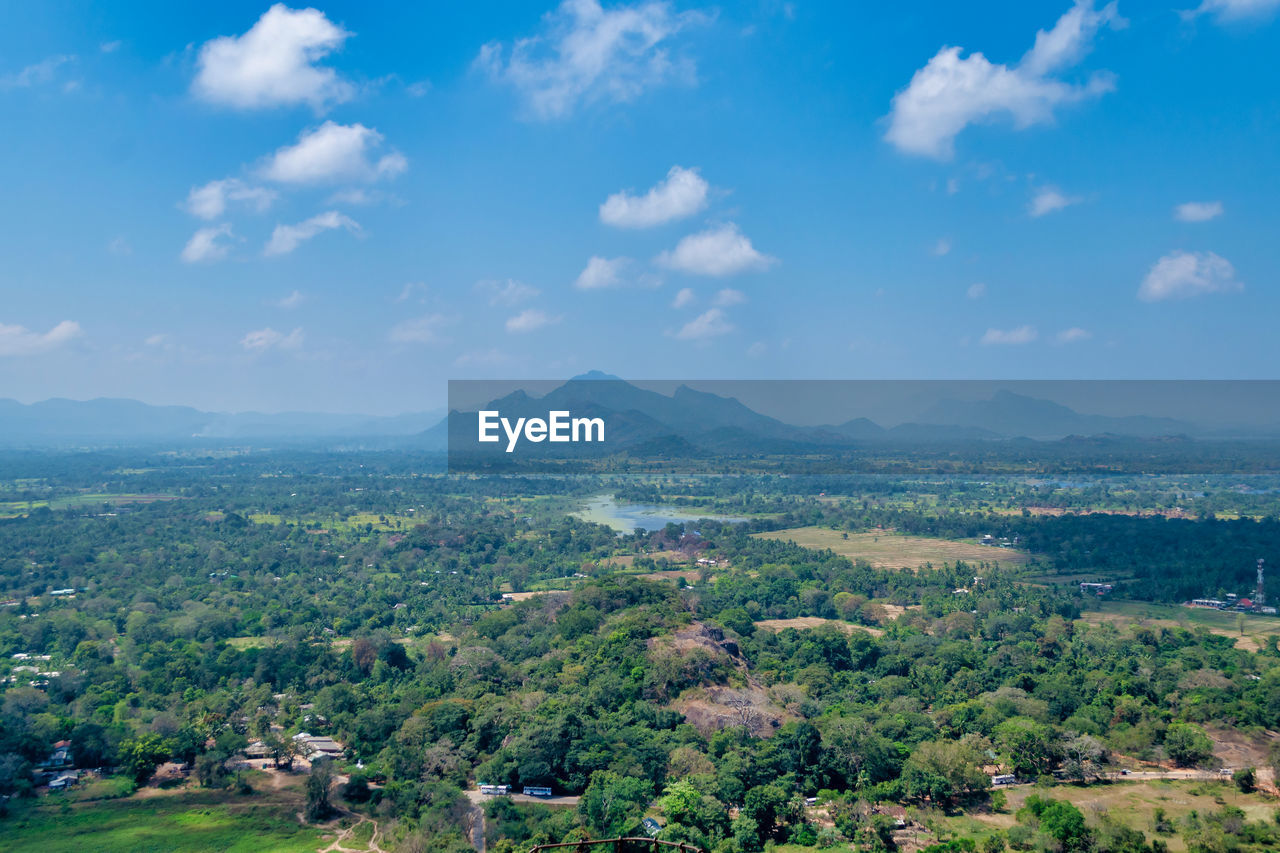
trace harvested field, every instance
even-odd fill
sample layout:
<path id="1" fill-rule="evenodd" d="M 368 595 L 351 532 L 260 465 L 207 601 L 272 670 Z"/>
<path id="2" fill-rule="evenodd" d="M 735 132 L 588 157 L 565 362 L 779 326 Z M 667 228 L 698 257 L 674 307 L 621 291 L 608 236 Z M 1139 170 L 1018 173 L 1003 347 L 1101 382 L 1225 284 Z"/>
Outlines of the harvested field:
<path id="1" fill-rule="evenodd" d="M 879 568 L 893 568 L 916 569 L 927 564 L 937 566 L 962 560 L 970 563 L 989 562 L 1017 565 L 1025 563 L 1029 555 L 1014 549 L 996 548 L 969 542 L 905 535 L 890 531 L 847 533 L 822 527 L 811 526 L 755 534 L 760 538 L 790 541 L 802 547 L 818 550 L 828 549 L 848 558 L 863 560 Z"/>
<path id="2" fill-rule="evenodd" d="M 818 617 L 795 617 L 797 618 L 762 620 L 754 623 L 758 628 L 762 628 L 776 633 L 789 628 L 800 630 L 808 630 L 826 625 L 830 625 L 847 634 L 852 634 L 858 631 L 862 631 L 877 636 L 883 635 L 884 631 L 878 628 L 856 625 L 840 620 L 827 619 Z"/>

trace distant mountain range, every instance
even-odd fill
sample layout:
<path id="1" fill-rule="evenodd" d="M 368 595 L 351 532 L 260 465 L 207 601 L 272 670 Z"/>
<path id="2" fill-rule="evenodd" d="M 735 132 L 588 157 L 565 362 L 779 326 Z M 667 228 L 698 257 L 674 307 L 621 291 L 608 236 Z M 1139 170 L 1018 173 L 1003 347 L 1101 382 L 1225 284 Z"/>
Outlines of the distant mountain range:
<path id="1" fill-rule="evenodd" d="M 0 447 L 32 447 L 89 446 L 222 441 L 270 441 L 282 443 L 332 442 L 336 440 L 406 438 L 418 435 L 441 420 L 445 413 L 438 411 L 385 417 L 314 413 L 213 413 L 182 406 L 155 406 L 133 400 L 102 398 L 78 401 L 57 398 L 31 404 L 22 404 L 10 399 L 0 399 Z"/>
<path id="2" fill-rule="evenodd" d="M 987 400 L 967 401 L 943 399 L 932 404 L 915 420 L 886 428 L 864 417 L 824 426 L 798 426 L 758 413 L 736 399 L 680 386 L 669 395 L 638 387 L 615 376 L 594 372 L 573 378 L 539 398 L 518 390 L 478 408 L 497 410 L 506 418 L 546 417 L 549 410 L 565 410 L 577 417 L 603 417 L 609 427 L 607 448 L 578 445 L 520 445 L 523 457 L 589 456 L 594 452 L 626 452 L 639 456 L 737 454 L 779 454 L 829 451 L 869 444 L 949 443 L 1016 439 L 1053 440 L 1075 437 L 1147 438 L 1204 434 L 1192 424 L 1169 418 L 1141 416 L 1117 417 L 1081 414 L 1058 403 L 1000 390 Z M 504 456 L 504 444 L 478 444 L 476 411 L 452 411 L 447 421 L 423 434 L 425 444 L 500 462 Z"/>
<path id="3" fill-rule="evenodd" d="M 886 427 L 864 417 L 822 426 L 797 426 L 753 410 L 736 399 L 681 385 L 668 394 L 640 387 L 609 374 L 593 371 L 562 383 L 540 397 L 517 389 L 479 408 L 499 410 L 505 417 L 545 417 L 549 410 L 567 410 L 577 417 L 602 417 L 608 425 L 608 443 L 599 451 L 662 455 L 818 452 L 867 444 L 913 444 L 1022 439 L 1047 440 L 1108 436 L 1143 439 L 1172 436 L 1199 438 L 1230 435 L 1169 417 L 1085 415 L 1059 403 L 998 389 L 987 399 L 949 399 L 942 396 L 922 403 L 920 413 L 909 421 Z M 476 445 L 476 411 L 425 412 L 386 417 L 313 413 L 214 413 L 181 406 L 153 406 L 132 400 L 103 398 L 86 401 L 54 399 L 28 405 L 0 398 L 0 447 L 21 448 L 147 444 L 236 442 L 341 447 L 395 448 L 440 451 L 453 447 L 490 453 L 495 447 Z M 566 448 L 544 444 L 526 452 L 554 454 Z M 1280 428 L 1249 431 L 1251 437 L 1280 435 Z"/>

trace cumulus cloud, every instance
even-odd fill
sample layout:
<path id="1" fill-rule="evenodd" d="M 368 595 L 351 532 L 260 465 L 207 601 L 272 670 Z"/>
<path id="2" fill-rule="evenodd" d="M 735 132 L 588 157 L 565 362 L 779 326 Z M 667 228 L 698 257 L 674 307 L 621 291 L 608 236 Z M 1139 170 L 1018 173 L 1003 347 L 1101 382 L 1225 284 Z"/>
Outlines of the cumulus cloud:
<path id="1" fill-rule="evenodd" d="M 690 288 L 686 287 L 679 290 L 675 296 L 672 303 L 672 307 L 678 309 L 685 307 L 695 301 L 695 292 Z"/>
<path id="2" fill-rule="evenodd" d="M 278 197 L 275 192 L 266 188 L 252 186 L 234 178 L 212 181 L 200 187 L 191 187 L 185 205 L 187 211 L 198 218 L 209 220 L 220 218 L 227 210 L 230 202 L 242 203 L 257 212 L 265 211 Z"/>
<path id="3" fill-rule="evenodd" d="M 189 240 L 182 251 L 180 256 L 183 261 L 188 263 L 209 262 L 219 260 L 225 257 L 229 251 L 230 247 L 224 239 L 232 237 L 232 230 L 230 224 L 225 224 L 198 229 Z"/>
<path id="4" fill-rule="evenodd" d="M 373 161 L 373 150 L 382 145 L 384 137 L 375 130 L 359 124 L 343 125 L 327 121 L 319 127 L 302 133 L 296 144 L 278 149 L 260 170 L 261 177 L 281 183 L 296 184 L 312 184 L 345 181 L 371 181 L 400 174 L 407 168 L 407 160 L 398 152 L 392 151 Z"/>
<path id="5" fill-rule="evenodd" d="M 630 258 L 622 257 L 610 259 L 593 255 L 589 260 L 586 266 L 575 281 L 575 287 L 584 290 L 601 289 L 618 286 L 624 283 L 623 272 L 631 262 Z"/>
<path id="6" fill-rule="evenodd" d="M 52 82 L 58 69 L 64 65 L 74 61 L 75 57 L 71 55 L 55 55 L 23 68 L 16 72 L 0 76 L 0 90 L 27 88 Z"/>
<path id="7" fill-rule="evenodd" d="M 966 292 L 967 298 L 973 300 L 980 299 L 986 295 L 987 291 L 987 285 L 984 283 L 975 283 L 970 285 Z"/>
<path id="8" fill-rule="evenodd" d="M 952 245 L 949 239 L 945 238 L 940 238 L 930 250 L 931 254 L 941 257 L 950 253 L 952 249 Z"/>
<path id="9" fill-rule="evenodd" d="M 1070 84 L 1051 75 L 1075 66 L 1091 48 L 1094 37 L 1102 27 L 1121 28 L 1127 23 L 1119 16 L 1114 1 L 1097 11 L 1092 0 L 1077 0 L 1049 31 L 1038 31 L 1034 45 L 1016 66 L 990 62 L 981 52 L 962 57 L 962 47 L 944 46 L 893 99 L 885 138 L 902 152 L 946 160 L 953 155 L 955 137 L 971 124 L 1007 116 L 1018 129 L 1052 121 L 1057 107 L 1105 94 L 1114 88 L 1111 75 L 1098 72 L 1083 84 Z"/>
<path id="10" fill-rule="evenodd" d="M 484 45 L 474 63 L 495 81 L 511 86 L 523 97 L 528 114 L 543 121 L 568 116 L 582 103 L 631 101 L 648 89 L 673 81 L 693 81 L 696 72 L 693 63 L 672 57 L 667 46 L 679 31 L 704 17 L 696 12 L 674 13 L 669 3 L 654 0 L 604 9 L 598 0 L 564 0 L 556 10 L 544 16 L 544 30 L 539 35 L 518 39 L 508 47 L 497 41 Z"/>
<path id="11" fill-rule="evenodd" d="M 1174 208 L 1174 217 L 1179 221 L 1193 223 L 1205 222 L 1221 216 L 1225 210 L 1221 201 L 1212 201 L 1210 202 L 1189 202 L 1178 205 Z"/>
<path id="12" fill-rule="evenodd" d="M 763 270 L 776 263 L 777 259 L 761 253 L 754 248 L 751 242 L 733 222 L 684 237 L 673 250 L 664 251 L 654 261 L 659 265 L 670 269 L 698 275 L 713 276 L 725 276 L 743 272 Z"/>
<path id="13" fill-rule="evenodd" d="M 1025 325 L 1006 330 L 990 328 L 984 334 L 980 341 L 984 345 L 1018 345 L 1030 343 L 1036 340 L 1038 334 L 1035 328 L 1029 325 Z"/>
<path id="14" fill-rule="evenodd" d="M 390 330 L 388 337 L 393 343 L 414 344 L 432 344 L 445 342 L 440 333 L 442 328 L 451 322 L 449 318 L 439 313 L 429 313 L 418 317 L 406 320 L 396 325 Z"/>
<path id="15" fill-rule="evenodd" d="M 1212 252 L 1189 252 L 1178 250 L 1161 257 L 1148 272 L 1138 291 L 1139 299 L 1150 302 L 1172 299 L 1183 299 L 1205 294 L 1239 291 L 1245 286 L 1235 278 L 1235 270 L 1231 262 Z"/>
<path id="16" fill-rule="evenodd" d="M 43 333 L 30 330 L 23 326 L 0 323 L 0 356 L 24 356 L 40 354 L 57 348 L 81 335 L 82 331 L 80 326 L 76 321 L 64 320 Z"/>
<path id="17" fill-rule="evenodd" d="M 683 326 L 675 335 L 677 339 L 694 341 L 705 340 L 733 332 L 734 327 L 729 321 L 721 308 L 711 308 Z"/>
<path id="18" fill-rule="evenodd" d="M 193 94 L 205 101 L 240 108 L 259 108 L 306 103 L 318 110 L 353 97 L 355 89 L 331 68 L 316 64 L 338 48 L 351 34 L 328 20 L 322 12 L 312 8 L 295 10 L 276 3 L 242 36 L 223 36 L 207 42 L 201 47 L 197 61 L 198 71 L 192 85 Z"/>
<path id="19" fill-rule="evenodd" d="M 529 332 L 545 326 L 559 322 L 560 318 L 551 316 L 539 309 L 529 308 L 510 318 L 505 322 L 505 327 L 508 332 L 517 333 Z"/>
<path id="20" fill-rule="evenodd" d="M 277 225 L 273 231 L 271 238 L 263 250 L 264 255 L 273 256 L 291 253 L 302 243 L 325 231 L 343 228 L 351 232 L 358 232 L 361 228 L 354 220 L 336 211 L 329 211 L 317 215 L 294 225 Z"/>
<path id="21" fill-rule="evenodd" d="M 239 343 L 247 351 L 259 353 L 274 349 L 291 350 L 300 348 L 303 342 L 303 333 L 301 328 L 295 328 L 288 335 L 269 327 L 246 333 Z"/>
<path id="22" fill-rule="evenodd" d="M 599 206 L 599 216 L 602 223 L 623 228 L 647 228 L 687 217 L 705 208 L 707 204 L 709 185 L 698 173 L 696 169 L 685 169 L 677 165 L 670 169 L 665 179 L 650 189 L 642 196 L 634 196 L 625 190 L 611 195 Z"/>
<path id="23" fill-rule="evenodd" d="M 1028 214 L 1034 219 L 1064 209 L 1069 206 L 1079 203 L 1082 199 L 1078 197 L 1068 196 L 1055 187 L 1047 186 L 1037 190 L 1028 205 Z"/>
<path id="24" fill-rule="evenodd" d="M 725 288 L 718 291 L 713 301 L 714 305 L 722 307 L 728 307 L 746 302 L 747 298 L 746 295 L 740 291 L 732 288 Z"/>
<path id="25" fill-rule="evenodd" d="M 1218 21 L 1226 23 L 1265 17 L 1280 10 L 1280 0 L 1203 0 L 1199 7 L 1182 14 L 1187 18 L 1193 18 L 1203 14 L 1213 14 Z"/>
<path id="26" fill-rule="evenodd" d="M 540 294 L 540 290 L 535 287 L 513 279 L 502 281 L 488 280 L 477 282 L 476 289 L 487 295 L 488 304 L 492 306 L 513 307 L 535 297 Z"/>
<path id="27" fill-rule="evenodd" d="M 1066 344 L 1086 340 L 1092 337 L 1092 333 L 1087 330 L 1080 327 L 1072 327 L 1060 331 L 1056 336 L 1056 341 L 1060 344 Z"/>

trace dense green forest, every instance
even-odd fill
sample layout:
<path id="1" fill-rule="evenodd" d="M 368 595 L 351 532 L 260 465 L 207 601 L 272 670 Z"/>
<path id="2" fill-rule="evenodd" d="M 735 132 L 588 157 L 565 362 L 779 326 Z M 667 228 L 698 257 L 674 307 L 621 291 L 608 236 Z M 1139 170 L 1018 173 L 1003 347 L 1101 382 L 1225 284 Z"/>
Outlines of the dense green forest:
<path id="1" fill-rule="evenodd" d="M 39 816 L 58 743 L 69 742 L 66 764 L 134 790 L 168 761 L 192 767 L 189 785 L 249 801 L 265 796 L 263 778 L 239 770 L 242 751 L 255 742 L 305 781 L 305 818 L 376 818 L 383 850 L 470 850 L 479 831 L 499 853 L 540 843 L 641 832 L 640 818 L 654 817 L 662 839 L 690 841 L 708 851 L 758 851 L 785 844 L 836 849 L 1263 850 L 1280 843 L 1265 791 L 1274 790 L 1269 731 L 1280 729 L 1280 654 L 1273 639 L 1246 648 L 1227 632 L 1147 620 L 1101 621 L 1070 577 L 1084 572 L 1115 579 L 1124 598 L 1169 601 L 1251 587 L 1255 559 L 1280 560 L 1274 472 L 1206 476 L 1199 472 L 1046 480 L 1018 475 L 981 480 L 877 463 L 873 471 L 835 476 L 453 477 L 432 473 L 423 458 L 399 454 L 111 454 L 7 455 L 0 498 L 0 796 L 0 843 Z M 1072 803 L 1075 792 L 1126 786 L 1117 768 L 1220 768 L 1215 752 L 1233 732 L 1250 738 L 1253 760 L 1202 790 L 1213 808 L 1169 812 L 1143 825 Z M 1015 540 L 1028 561 L 947 561 L 901 570 L 753 534 L 805 526 L 973 542 L 986 533 Z M 572 513 L 600 493 L 709 516 L 621 533 Z M 550 787 L 558 799 L 546 804 L 467 795 L 479 784 Z M 334 761 L 305 761 L 294 734 L 330 736 L 342 749 Z M 991 785 L 1003 773 L 1020 783 L 1007 791 Z"/>

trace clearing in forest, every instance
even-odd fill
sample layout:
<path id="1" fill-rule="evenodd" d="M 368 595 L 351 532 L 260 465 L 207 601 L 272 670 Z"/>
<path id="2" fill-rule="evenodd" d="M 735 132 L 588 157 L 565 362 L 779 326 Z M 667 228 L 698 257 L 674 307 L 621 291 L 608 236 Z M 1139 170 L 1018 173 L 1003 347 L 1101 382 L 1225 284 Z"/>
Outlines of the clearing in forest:
<path id="1" fill-rule="evenodd" d="M 885 633 L 882 629 L 853 624 L 845 621 L 818 617 L 794 617 L 796 618 L 760 620 L 753 623 L 758 627 L 775 633 L 790 628 L 800 631 L 812 629 L 825 625 L 830 625 L 847 634 L 852 634 L 857 631 L 862 631 L 879 637 Z"/>
<path id="2" fill-rule="evenodd" d="M 1122 627 L 1127 626 L 1182 628 L 1192 630 L 1202 627 L 1214 634 L 1234 639 L 1237 648 L 1255 652 L 1265 647 L 1273 635 L 1280 635 L 1280 617 L 1228 612 L 1205 608 L 1193 608 L 1177 605 L 1116 599 L 1099 601 L 1096 609 L 1090 609 L 1081 613 L 1080 619 L 1091 624 L 1111 624 Z"/>
<path id="3" fill-rule="evenodd" d="M 787 529 L 756 534 L 759 538 L 790 541 L 800 546 L 817 550 L 829 549 L 845 557 L 864 560 L 878 568 L 898 568 L 915 569 L 929 563 L 936 567 L 961 560 L 971 563 L 992 562 L 1019 566 L 1027 561 L 1029 555 L 1018 550 L 980 545 L 976 543 L 902 534 L 892 531 L 878 531 L 848 534 L 825 527 L 812 526 Z"/>

